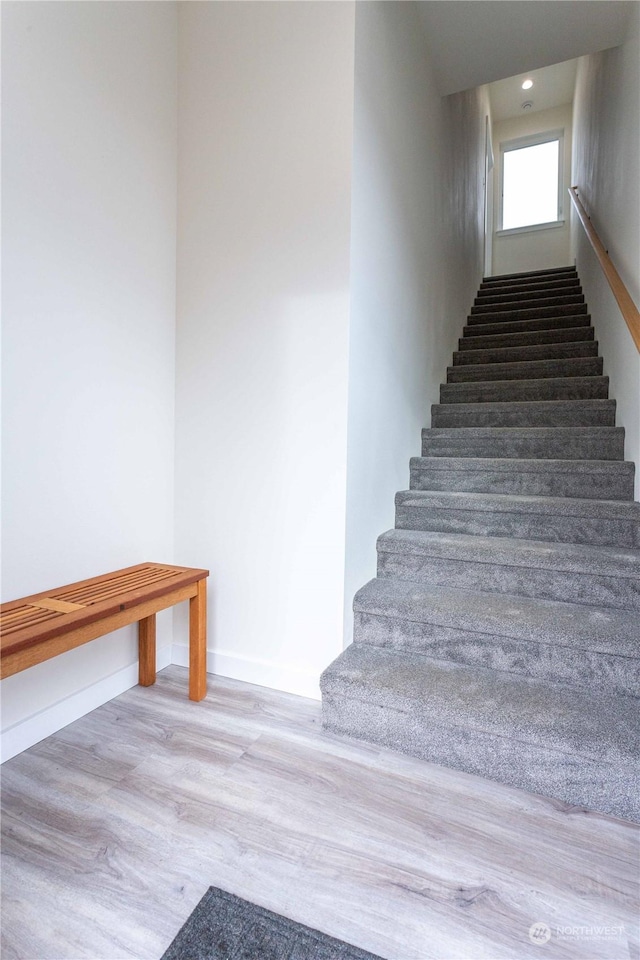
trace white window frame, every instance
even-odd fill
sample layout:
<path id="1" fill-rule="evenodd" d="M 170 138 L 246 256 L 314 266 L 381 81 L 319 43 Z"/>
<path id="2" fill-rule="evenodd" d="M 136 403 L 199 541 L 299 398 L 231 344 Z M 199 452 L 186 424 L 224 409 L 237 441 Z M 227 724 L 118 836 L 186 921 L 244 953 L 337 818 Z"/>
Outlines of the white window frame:
<path id="1" fill-rule="evenodd" d="M 564 217 L 564 128 L 529 135 L 500 143 L 500 179 L 499 210 L 497 235 L 504 236 L 555 228 L 563 226 L 565 222 Z M 503 229 L 504 161 L 504 154 L 513 150 L 544 144 L 553 141 L 558 141 L 558 175 L 557 216 L 556 220 L 538 224 L 533 224 L 507 229 Z"/>

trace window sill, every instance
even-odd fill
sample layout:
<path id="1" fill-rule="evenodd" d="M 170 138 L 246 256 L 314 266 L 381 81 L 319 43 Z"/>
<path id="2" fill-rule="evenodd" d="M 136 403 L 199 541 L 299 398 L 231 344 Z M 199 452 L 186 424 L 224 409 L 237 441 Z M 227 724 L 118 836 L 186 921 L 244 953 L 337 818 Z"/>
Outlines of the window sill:
<path id="1" fill-rule="evenodd" d="M 560 220 L 538 224 L 529 225 L 516 228 L 498 230 L 494 233 L 496 237 L 503 237 L 526 233 L 533 232 L 537 232 L 543 230 L 555 229 L 563 227 L 565 224 L 565 219 L 560 219 Z"/>

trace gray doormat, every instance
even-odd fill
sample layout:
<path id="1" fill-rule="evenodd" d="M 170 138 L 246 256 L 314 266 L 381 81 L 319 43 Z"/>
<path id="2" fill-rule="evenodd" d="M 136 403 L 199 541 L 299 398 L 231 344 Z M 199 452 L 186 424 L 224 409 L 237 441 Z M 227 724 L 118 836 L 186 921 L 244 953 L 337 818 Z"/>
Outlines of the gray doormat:
<path id="1" fill-rule="evenodd" d="M 210 887 L 163 956 L 161 960 L 381 960 L 381 958 L 262 908 L 214 887 Z"/>

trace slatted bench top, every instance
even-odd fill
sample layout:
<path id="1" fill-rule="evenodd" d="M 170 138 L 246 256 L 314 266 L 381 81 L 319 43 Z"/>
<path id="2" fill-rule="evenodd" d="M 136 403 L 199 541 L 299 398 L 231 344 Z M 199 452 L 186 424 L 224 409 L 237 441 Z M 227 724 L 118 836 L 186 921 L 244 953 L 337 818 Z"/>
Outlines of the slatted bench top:
<path id="1" fill-rule="evenodd" d="M 207 579 L 208 570 L 153 563 L 141 564 L 6 603 L 0 605 L 0 657 L 4 659 L 32 647 L 129 610 L 135 620 L 135 608 L 161 598 L 171 599 L 171 595 L 176 593 L 176 602 L 183 598 L 184 588 Z"/>

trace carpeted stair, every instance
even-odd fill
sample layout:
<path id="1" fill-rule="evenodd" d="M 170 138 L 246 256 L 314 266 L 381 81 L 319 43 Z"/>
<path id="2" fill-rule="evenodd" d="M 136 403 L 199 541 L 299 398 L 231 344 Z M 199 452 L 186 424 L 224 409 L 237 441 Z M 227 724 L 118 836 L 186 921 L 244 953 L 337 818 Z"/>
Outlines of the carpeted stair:
<path id="1" fill-rule="evenodd" d="M 432 427 L 423 431 L 421 456 L 410 460 L 410 489 L 396 495 L 396 527 L 378 539 L 378 576 L 356 593 L 354 643 L 325 670 L 321 680 L 324 725 L 328 729 L 584 807 L 640 821 L 640 504 L 633 500 L 634 464 L 624 461 L 624 430 L 615 426 L 615 401 L 608 399 L 608 385 L 577 275 L 572 267 L 486 279 L 481 286 L 432 415 Z"/>

